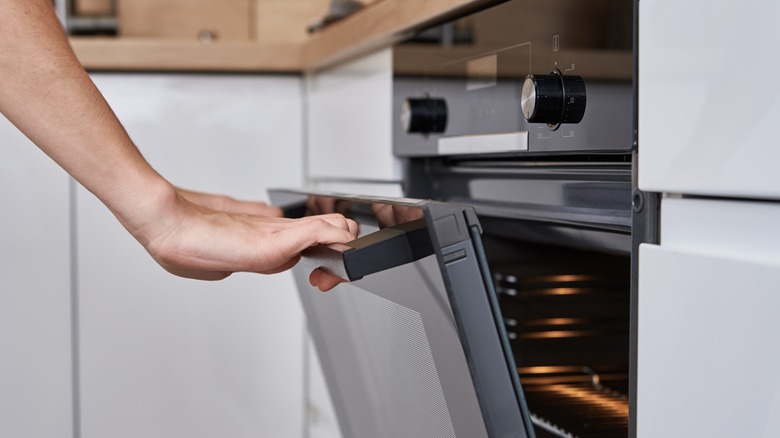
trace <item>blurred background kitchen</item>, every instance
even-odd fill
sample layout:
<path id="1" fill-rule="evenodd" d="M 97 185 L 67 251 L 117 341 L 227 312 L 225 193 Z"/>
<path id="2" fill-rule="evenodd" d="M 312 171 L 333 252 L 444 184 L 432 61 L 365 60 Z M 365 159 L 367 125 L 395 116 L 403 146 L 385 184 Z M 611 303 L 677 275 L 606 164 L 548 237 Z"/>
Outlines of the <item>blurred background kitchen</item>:
<path id="1" fill-rule="evenodd" d="M 776 376 L 780 353 L 776 347 L 780 233 L 773 231 L 780 218 L 775 121 L 780 115 L 779 92 L 757 80 L 739 80 L 736 93 L 723 93 L 725 73 L 758 65 L 770 76 L 778 62 L 767 55 L 766 46 L 780 39 L 780 7 L 760 2 L 637 0 L 526 0 L 520 30 L 551 44 L 534 52 L 538 74 L 548 74 L 552 65 L 588 78 L 591 132 L 578 130 L 587 145 L 608 144 L 594 132 L 620 140 L 613 150 L 547 156 L 542 148 L 529 155 L 549 169 L 575 155 L 575 173 L 595 163 L 614 170 L 621 190 L 620 240 L 620 383 L 616 413 L 620 436 L 776 436 L 780 431 Z M 163 272 L 105 208 L 4 119 L 0 120 L 0 437 L 57 438 L 285 437 L 334 438 L 349 435 L 339 425 L 291 273 L 270 276 L 235 274 L 222 282 L 197 282 Z M 397 89 L 422 90 L 434 83 L 420 77 L 457 55 L 464 59 L 503 43 L 496 26 L 466 17 L 456 26 L 428 32 L 416 32 L 503 2 L 490 0 L 54 0 L 54 4 L 78 57 L 150 164 L 178 187 L 264 201 L 269 187 L 296 187 L 392 197 L 407 195 L 409 170 L 392 150 L 400 129 Z M 477 172 L 509 174 L 527 165 L 527 145 L 551 132 L 545 124 L 531 126 L 509 111 L 525 134 L 525 150 L 505 151 L 494 161 L 475 158 Z M 531 45 L 517 44 L 513 62 L 494 67 L 493 75 L 524 79 L 530 68 Z M 485 105 L 519 110 L 519 94 L 502 87 L 475 87 L 496 97 Z M 438 138 L 425 132 L 395 144 L 408 156 L 424 155 L 417 147 Z M 612 80 L 621 86 L 605 101 L 592 98 Z M 598 104 L 618 114 L 592 124 Z M 504 30 L 522 16 L 498 14 Z M 393 55 L 392 45 L 412 39 L 405 52 Z M 500 289 L 514 290 L 507 277 L 496 277 Z M 437 155 L 427 163 L 463 164 Z M 420 181 L 445 168 L 423 168 Z M 472 114 L 466 104 L 462 113 L 487 120 L 493 113 Z M 415 80 L 394 82 L 394 72 Z M 534 252 L 523 266 L 540 263 Z M 517 197 L 536 196 L 534 186 Z"/>

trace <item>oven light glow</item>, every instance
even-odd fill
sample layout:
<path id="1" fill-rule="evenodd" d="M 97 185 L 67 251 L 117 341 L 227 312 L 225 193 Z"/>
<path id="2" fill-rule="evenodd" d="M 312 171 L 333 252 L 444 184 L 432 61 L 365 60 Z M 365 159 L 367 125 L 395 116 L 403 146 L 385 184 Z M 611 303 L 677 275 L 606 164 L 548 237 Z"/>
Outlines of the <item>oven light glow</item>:
<path id="1" fill-rule="evenodd" d="M 547 326 L 551 325 L 556 326 L 567 325 L 580 324 L 588 322 L 588 320 L 584 318 L 548 318 L 546 319 L 539 319 L 527 321 L 522 324 L 525 326 Z M 514 325 L 517 325 L 516 320 Z"/>
<path id="2" fill-rule="evenodd" d="M 519 367 L 517 371 L 521 374 L 541 374 L 564 373 L 578 373 L 583 371 L 583 367 L 575 366 L 535 366 L 531 367 Z"/>
<path id="3" fill-rule="evenodd" d="M 545 391 L 549 391 L 557 393 L 561 395 L 575 399 L 585 400 L 590 403 L 612 412 L 616 417 L 628 417 L 628 404 L 623 400 L 614 398 L 606 394 L 598 393 L 588 389 L 565 385 L 553 385 L 545 388 Z"/>
<path id="4" fill-rule="evenodd" d="M 535 291 L 540 295 L 573 295 L 585 293 L 589 291 L 589 289 L 581 288 L 550 288 L 548 289 L 542 289 Z"/>
<path id="5" fill-rule="evenodd" d="M 526 339 L 544 339 L 567 338 L 583 337 L 596 334 L 596 332 L 590 331 L 567 331 L 562 330 L 558 331 L 551 331 L 528 333 L 521 334 L 521 338 Z"/>

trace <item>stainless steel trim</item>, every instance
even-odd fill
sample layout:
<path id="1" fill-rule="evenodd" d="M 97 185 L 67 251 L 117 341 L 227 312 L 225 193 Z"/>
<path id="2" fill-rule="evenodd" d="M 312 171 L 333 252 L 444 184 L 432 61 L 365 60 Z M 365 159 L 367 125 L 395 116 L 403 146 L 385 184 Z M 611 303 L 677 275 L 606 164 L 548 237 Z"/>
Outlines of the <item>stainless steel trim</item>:
<path id="1" fill-rule="evenodd" d="M 524 151 L 528 150 L 528 131 L 510 132 L 508 133 L 480 135 L 471 135 L 447 137 L 438 138 L 438 155 L 444 155 L 468 154 L 481 153 L 494 153 Z"/>

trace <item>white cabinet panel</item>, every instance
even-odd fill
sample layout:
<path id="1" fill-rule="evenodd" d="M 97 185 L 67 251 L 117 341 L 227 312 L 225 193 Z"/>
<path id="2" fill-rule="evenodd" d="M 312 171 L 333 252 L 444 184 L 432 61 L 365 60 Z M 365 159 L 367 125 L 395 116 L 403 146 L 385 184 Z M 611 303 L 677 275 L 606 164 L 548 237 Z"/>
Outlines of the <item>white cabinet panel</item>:
<path id="1" fill-rule="evenodd" d="M 0 437 L 44 438 L 72 436 L 73 426 L 71 369 L 71 320 L 69 182 L 67 174 L 37 148 L 0 115 L 0 234 Z"/>
<path id="2" fill-rule="evenodd" d="M 292 279 L 287 273 L 271 277 L 239 273 L 221 282 L 202 282 L 174 277 L 162 270 L 93 196 L 83 190 L 78 193 L 79 257 L 83 438 L 131 438 L 301 436 L 303 429 L 303 379 L 304 321 Z M 100 75 L 93 78 L 151 164 L 175 184 L 200 190 L 226 193 L 242 198 L 263 199 L 268 186 L 298 186 L 302 185 L 301 86 L 299 78 L 210 75 Z"/>
<path id="3" fill-rule="evenodd" d="M 308 169 L 310 179 L 327 178 L 389 181 L 400 179 L 400 165 L 392 155 L 392 52 L 388 49 L 331 69 L 311 74 L 306 78 L 307 114 Z"/>
<path id="4" fill-rule="evenodd" d="M 780 40 L 780 3 L 757 0 L 734 1 L 726 0 L 692 0 L 683 2 L 672 0 L 642 0 L 640 4 L 639 71 L 639 185 L 644 190 L 676 193 L 780 199 L 780 173 L 775 169 L 780 157 L 777 123 L 780 118 L 780 88 L 775 86 L 773 76 L 780 66 L 780 58 L 774 55 L 773 49 Z"/>
<path id="5" fill-rule="evenodd" d="M 776 336 L 780 331 L 780 262 L 780 234 L 775 229 L 780 220 L 780 204 L 769 202 L 731 201 L 664 198 L 661 207 L 661 245 L 642 245 L 639 252 L 638 433 L 639 438 L 659 437 L 773 437 L 780 436 L 780 352 Z"/>
<path id="6" fill-rule="evenodd" d="M 780 222 L 780 203 L 751 201 L 731 201 L 700 199 L 685 199 L 666 198 L 662 200 L 661 218 L 661 242 L 663 246 L 712 255 L 775 263 L 780 264 L 780 231 L 776 228 Z"/>
<path id="7" fill-rule="evenodd" d="M 638 438 L 673 437 L 780 437 L 780 349 L 776 338 L 780 328 L 780 263 L 764 263 L 643 244 L 639 253 L 640 272 L 639 277 Z"/>

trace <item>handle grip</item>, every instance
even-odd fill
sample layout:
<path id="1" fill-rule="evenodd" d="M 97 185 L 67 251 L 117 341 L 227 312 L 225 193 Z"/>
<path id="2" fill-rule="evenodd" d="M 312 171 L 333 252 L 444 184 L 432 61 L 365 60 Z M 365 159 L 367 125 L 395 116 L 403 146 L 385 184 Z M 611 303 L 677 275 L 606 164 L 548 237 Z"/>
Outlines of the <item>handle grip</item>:
<path id="1" fill-rule="evenodd" d="M 424 218 L 399 225 L 385 228 L 347 243 L 315 246 L 303 251 L 302 256 L 311 264 L 346 280 L 353 281 L 361 279 L 366 275 L 372 274 L 415 261 L 434 253 L 434 251 Z"/>

